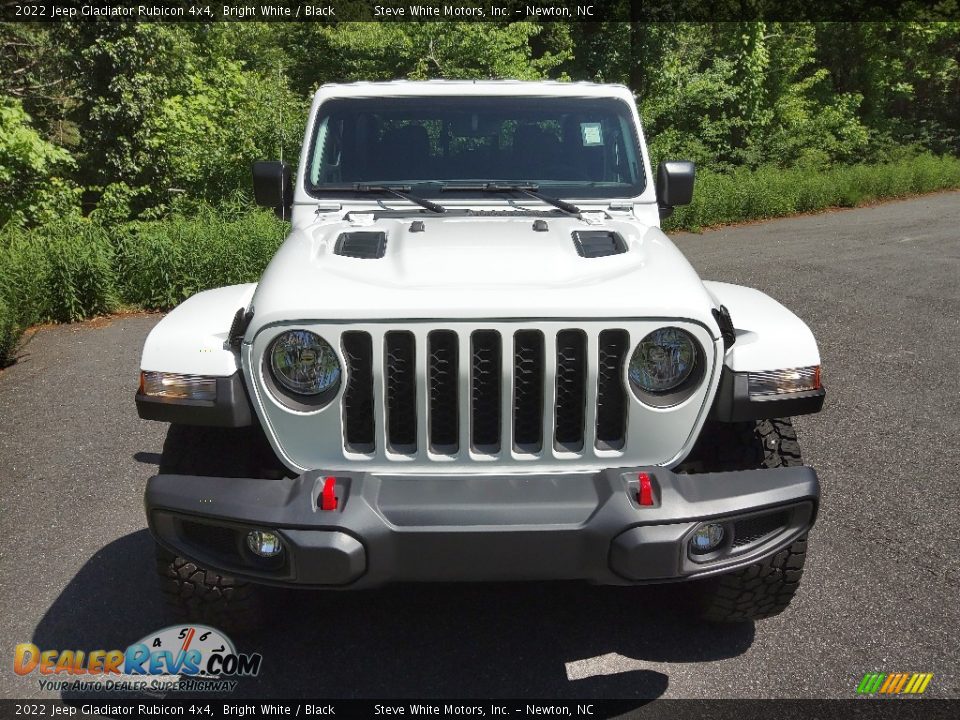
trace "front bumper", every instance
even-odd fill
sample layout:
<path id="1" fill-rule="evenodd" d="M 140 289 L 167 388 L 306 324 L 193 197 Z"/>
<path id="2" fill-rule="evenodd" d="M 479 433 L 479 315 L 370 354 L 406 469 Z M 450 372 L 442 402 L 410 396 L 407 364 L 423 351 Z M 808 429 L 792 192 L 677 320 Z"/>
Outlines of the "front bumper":
<path id="1" fill-rule="evenodd" d="M 625 585 L 696 578 L 735 569 L 774 554 L 813 526 L 820 497 L 816 472 L 808 467 L 687 475 L 657 467 L 609 469 L 591 473 L 483 476 L 412 476 L 347 473 L 335 474 L 336 510 L 320 510 L 320 498 L 327 474 L 315 470 L 293 479 L 270 480 L 161 475 L 150 478 L 144 498 L 150 529 L 162 546 L 202 565 L 266 584 L 360 588 L 396 581 L 445 581 L 581 579 L 603 584 Z M 689 537 L 706 521 L 722 522 L 726 537 L 719 550 L 700 557 L 689 552 Z M 279 558 L 265 559 L 253 555 L 245 545 L 246 532 L 256 528 L 278 532 L 286 549 Z M 654 485 L 653 506 L 638 505 L 638 472 L 648 471 Z"/>

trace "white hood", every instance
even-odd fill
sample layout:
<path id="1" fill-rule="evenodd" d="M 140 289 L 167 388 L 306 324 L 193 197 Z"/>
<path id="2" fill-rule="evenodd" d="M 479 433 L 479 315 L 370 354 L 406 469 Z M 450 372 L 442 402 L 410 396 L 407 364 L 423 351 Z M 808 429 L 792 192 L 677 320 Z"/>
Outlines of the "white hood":
<path id="1" fill-rule="evenodd" d="M 610 219 L 594 225 L 572 217 L 548 217 L 548 231 L 534 231 L 534 217 L 519 214 L 515 217 L 461 216 L 382 218 L 365 225 L 335 217 L 293 231 L 267 268 L 253 298 L 252 335 L 268 324 L 305 320 L 572 318 L 683 318 L 702 322 L 715 335 L 711 298 L 688 261 L 658 228 L 646 226 L 632 219 Z M 375 260 L 334 255 L 335 242 L 342 232 L 382 230 L 387 238 L 385 255 Z M 586 258 L 579 256 L 571 235 L 574 230 L 609 230 L 619 233 L 627 243 L 627 252 L 607 257 Z M 412 220 L 423 220 L 424 231 L 410 232 Z"/>

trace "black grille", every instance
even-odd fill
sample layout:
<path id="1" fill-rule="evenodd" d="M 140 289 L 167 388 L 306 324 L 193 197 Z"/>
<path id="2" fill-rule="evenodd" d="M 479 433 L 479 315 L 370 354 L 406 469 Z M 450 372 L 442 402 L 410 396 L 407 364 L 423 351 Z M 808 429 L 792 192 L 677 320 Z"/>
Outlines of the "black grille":
<path id="1" fill-rule="evenodd" d="M 609 328 L 589 337 L 585 331 L 571 328 L 549 335 L 535 328 L 508 331 L 487 329 L 471 332 L 469 351 L 461 346 L 466 337 L 452 329 L 434 329 L 419 338 L 407 330 L 384 331 L 382 346 L 369 332 L 352 330 L 341 334 L 345 376 L 341 410 L 344 450 L 365 455 L 385 452 L 411 456 L 427 450 L 436 455 L 456 456 L 468 449 L 487 455 L 506 453 L 536 454 L 552 447 L 562 452 L 582 453 L 589 443 L 601 450 L 622 451 L 626 446 L 630 396 L 622 384 L 630 343 L 626 329 Z M 552 364 L 549 353 L 555 353 L 555 372 L 547 373 Z M 587 382 L 596 377 L 596 398 Z M 588 412 L 588 394 L 596 414 Z M 505 386 L 504 373 L 511 380 Z"/>
<path id="2" fill-rule="evenodd" d="M 733 547 L 741 547 L 755 542 L 785 527 L 788 520 L 786 512 L 777 512 L 734 522 Z"/>
<path id="3" fill-rule="evenodd" d="M 541 331 L 517 331 L 514 338 L 514 381 L 513 414 L 514 447 L 521 452 L 535 453 L 540 451 L 542 446 L 543 376 L 544 352 L 544 340 Z"/>
<path id="4" fill-rule="evenodd" d="M 411 454 L 417 451 L 416 421 L 415 341 L 413 333 L 402 331 L 386 332 L 385 339 L 385 382 L 387 417 L 387 439 L 389 449 L 398 453 Z"/>
<path id="5" fill-rule="evenodd" d="M 626 243 L 619 234 L 609 231 L 574 231 L 572 235 L 577 252 L 581 257 L 590 258 L 602 257 L 624 253 L 627 249 Z"/>
<path id="6" fill-rule="evenodd" d="M 500 451 L 501 364 L 501 338 L 497 331 L 475 331 L 472 336 L 471 403 L 472 427 L 472 447 L 479 452 L 492 454 Z"/>
<path id="7" fill-rule="evenodd" d="M 370 335 L 364 332 L 351 331 L 342 334 L 342 341 L 347 367 L 347 380 L 344 394 L 345 442 L 348 449 L 354 452 L 371 453 L 375 450 L 372 360 L 372 345 Z"/>
<path id="8" fill-rule="evenodd" d="M 356 232 L 342 233 L 337 239 L 334 249 L 334 253 L 341 256 L 365 259 L 377 259 L 384 256 L 386 245 L 386 235 L 382 232 Z"/>
<path id="9" fill-rule="evenodd" d="M 598 347 L 596 445 L 599 449 L 619 450 L 624 447 L 626 423 L 626 398 L 623 382 L 623 366 L 628 345 L 628 336 L 625 330 L 605 330 L 600 333 Z"/>
<path id="10" fill-rule="evenodd" d="M 429 334 L 429 419 L 429 433 L 431 449 L 439 454 L 455 454 L 459 449 L 458 380 L 458 339 L 456 333 L 449 331 L 434 331 Z"/>
<path id="11" fill-rule="evenodd" d="M 586 371 L 586 336 L 581 330 L 565 330 L 558 333 L 556 350 L 557 360 L 555 418 L 555 444 L 558 449 L 578 453 L 583 447 Z"/>
<path id="12" fill-rule="evenodd" d="M 223 557 L 238 557 L 237 532 L 231 528 L 203 523 L 198 523 L 190 521 L 181 521 L 181 532 L 184 540 L 205 551 L 212 552 Z"/>

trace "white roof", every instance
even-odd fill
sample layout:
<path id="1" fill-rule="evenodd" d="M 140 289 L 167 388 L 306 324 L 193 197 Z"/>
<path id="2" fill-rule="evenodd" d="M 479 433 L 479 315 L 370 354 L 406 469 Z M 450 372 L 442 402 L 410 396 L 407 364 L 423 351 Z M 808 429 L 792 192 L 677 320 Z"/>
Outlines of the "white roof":
<path id="1" fill-rule="evenodd" d="M 316 94 L 317 100 L 335 97 L 440 96 L 466 95 L 471 96 L 487 96 L 491 95 L 514 96 L 599 97 L 613 97 L 629 100 L 633 99 L 631 91 L 625 86 L 618 84 L 602 84 L 587 82 L 533 81 L 505 80 L 436 80 L 420 81 L 396 80 L 383 82 L 361 82 L 338 84 L 326 84 L 320 87 Z"/>

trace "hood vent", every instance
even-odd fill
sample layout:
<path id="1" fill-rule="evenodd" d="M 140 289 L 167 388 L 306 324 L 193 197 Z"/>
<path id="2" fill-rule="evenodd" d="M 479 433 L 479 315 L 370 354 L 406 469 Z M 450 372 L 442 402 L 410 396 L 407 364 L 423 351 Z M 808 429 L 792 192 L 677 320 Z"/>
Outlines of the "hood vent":
<path id="1" fill-rule="evenodd" d="M 604 257 L 623 253 L 627 251 L 626 243 L 619 234 L 611 231 L 589 230 L 591 231 L 573 231 L 572 236 L 577 252 L 581 257 L 590 258 Z"/>
<path id="2" fill-rule="evenodd" d="M 335 244 L 334 253 L 341 256 L 365 259 L 376 259 L 384 257 L 387 239 L 384 232 L 350 232 L 340 234 Z"/>

